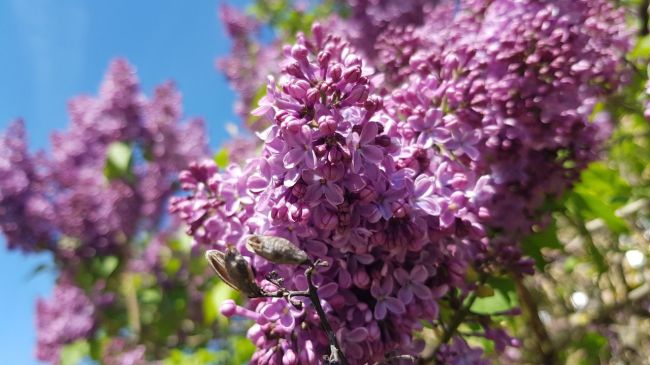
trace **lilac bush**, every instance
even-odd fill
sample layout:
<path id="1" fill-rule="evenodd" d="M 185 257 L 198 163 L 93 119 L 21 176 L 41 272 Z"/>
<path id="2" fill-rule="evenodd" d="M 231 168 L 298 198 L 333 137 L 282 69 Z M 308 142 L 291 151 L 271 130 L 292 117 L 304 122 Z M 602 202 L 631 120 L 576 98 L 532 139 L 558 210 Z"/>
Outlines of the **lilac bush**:
<path id="1" fill-rule="evenodd" d="M 620 130 L 648 117 L 648 78 L 638 72 L 649 56 L 638 50 L 629 53 L 633 38 L 623 10 L 606 0 L 468 0 L 460 1 L 326 0 L 320 2 L 258 1 L 248 14 L 222 3 L 219 14 L 232 41 L 231 53 L 216 62 L 239 97 L 234 108 L 248 130 L 234 135 L 211 159 L 201 119 L 182 122 L 181 96 L 172 83 L 161 84 L 150 97 L 143 95 L 132 67 L 125 60 L 114 60 L 96 96 L 80 96 L 69 102 L 71 128 L 53 135 L 50 152 L 29 153 L 22 122 L 16 121 L 0 138 L 0 226 L 12 251 L 52 253 L 58 278 L 52 298 L 37 302 L 37 358 L 59 365 L 71 350 L 100 363 L 129 365 L 207 363 L 382 365 L 396 363 L 474 364 L 571 361 L 562 351 L 578 346 L 590 350 L 601 336 L 611 342 L 611 352 L 622 352 L 624 339 L 606 318 L 612 312 L 641 310 L 646 293 L 622 303 L 640 290 L 639 250 L 628 250 L 628 231 L 619 200 L 631 190 L 607 172 L 616 163 L 594 164 L 608 147 L 610 156 L 640 150 L 627 167 L 641 183 L 647 171 L 639 135 L 623 136 L 639 146 L 612 147 Z M 572 271 L 583 252 L 590 254 L 585 277 L 554 279 L 559 271 Z M 603 238 L 592 235 L 597 222 L 622 244 L 601 252 Z M 602 291 L 603 313 L 591 316 L 590 286 Z M 241 355 L 247 344 L 237 337 L 244 332 L 254 348 L 252 355 Z M 593 319 L 594 324 L 574 325 L 576 314 Z M 235 324 L 227 330 L 214 303 L 220 301 L 219 313 Z M 550 287 L 560 288 L 549 298 L 540 293 Z M 581 242 L 565 242 L 575 229 Z M 632 256 L 633 276 L 622 262 Z M 548 248 L 553 248 L 553 262 L 546 262 Z M 640 218 L 633 225 L 646 228 L 647 221 Z M 617 272 L 609 277 L 607 260 Z M 565 340 L 575 333 L 583 342 Z M 552 323 L 559 335 L 546 333 Z M 562 313 L 570 301 L 575 311 Z M 605 275 L 612 288 L 602 289 Z M 587 301 L 576 306 L 574 295 Z"/>
<path id="2" fill-rule="evenodd" d="M 463 338 L 454 334 L 462 318 L 440 316 L 440 305 L 466 316 L 489 276 L 532 274 L 532 261 L 523 256 L 518 242 L 536 226 L 544 224 L 543 205 L 547 199 L 561 195 L 577 178 L 578 172 L 597 156 L 598 147 L 603 141 L 603 124 L 589 121 L 597 99 L 614 92 L 627 79 L 622 60 L 628 48 L 628 35 L 622 14 L 604 1 L 503 1 L 465 1 L 459 13 L 453 3 L 404 9 L 396 3 L 352 3 L 353 17 L 328 20 L 311 28 L 311 37 L 299 33 L 295 45 L 283 47 L 282 72 L 270 77 L 265 95 L 251 114 L 266 119 L 268 127 L 258 134 L 263 143 L 261 156 L 220 171 L 211 160 L 193 165 L 181 175 L 182 186 L 191 195 L 172 199 L 171 211 L 187 222 L 189 232 L 202 247 L 224 251 L 231 244 L 248 259 L 262 290 L 273 290 L 269 278 L 279 274 L 288 290 L 306 290 L 307 281 L 299 267 L 273 264 L 246 249 L 247 237 L 258 234 L 287 238 L 313 258 L 329 263 L 314 276 L 321 302 L 347 360 L 353 364 L 375 363 L 397 355 L 419 355 L 425 343 L 412 336 L 427 324 L 445 333 L 432 358 L 441 363 L 479 363 L 481 350 L 468 350 Z M 257 347 L 252 364 L 292 364 L 321 363 L 331 344 L 319 327 L 321 321 L 308 301 L 295 308 L 284 298 L 252 298 L 243 309 L 226 301 L 222 313 L 247 317 L 254 322 L 247 335 Z M 379 24 L 392 24 L 364 43 L 377 49 L 354 48 L 358 40 L 350 30 L 366 23 L 365 16 Z M 479 321 L 498 350 L 519 344 L 488 319 Z M 382 9 L 390 16 L 384 16 L 367 9 Z M 444 344 L 454 338 L 453 347 Z"/>
<path id="3" fill-rule="evenodd" d="M 151 99 L 141 93 L 133 67 L 120 58 L 111 64 L 97 96 L 79 96 L 69 103 L 71 122 L 69 130 L 53 134 L 51 151 L 31 155 L 27 149 L 23 124 L 16 121 L 1 138 L 0 226 L 7 237 L 8 248 L 25 252 L 52 252 L 59 277 L 52 298 L 37 304 L 37 359 L 59 365 L 63 348 L 78 341 L 106 344 L 109 337 L 114 345 L 106 347 L 106 363 L 137 364 L 158 359 L 165 354 L 168 343 L 181 343 L 191 336 L 198 345 L 203 345 L 213 336 L 214 324 L 204 321 L 202 292 L 212 284 L 204 263 L 197 266 L 196 262 L 202 255 L 177 243 L 177 223 L 166 215 L 167 200 L 178 188 L 177 176 L 183 167 L 208 154 L 203 122 L 194 118 L 182 124 L 181 95 L 170 82 L 156 88 Z M 112 349 L 120 343 L 125 343 L 118 352 L 133 352 L 122 359 Z M 157 316 L 166 316 L 167 327 L 157 326 Z M 182 304 L 182 311 L 169 305 L 170 300 Z M 190 329 L 182 329 L 178 322 L 190 322 Z M 160 299 L 143 300 L 145 293 Z"/>

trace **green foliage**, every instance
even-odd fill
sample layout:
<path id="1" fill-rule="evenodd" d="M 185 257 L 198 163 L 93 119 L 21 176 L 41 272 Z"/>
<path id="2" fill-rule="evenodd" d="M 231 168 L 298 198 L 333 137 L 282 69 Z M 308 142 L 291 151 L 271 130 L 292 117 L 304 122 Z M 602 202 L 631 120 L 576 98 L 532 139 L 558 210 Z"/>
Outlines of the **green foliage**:
<path id="1" fill-rule="evenodd" d="M 646 36 L 641 38 L 640 38 L 637 43 L 633 50 L 631 51 L 630 56 L 632 58 L 650 58 L 650 36 Z"/>
<path id="2" fill-rule="evenodd" d="M 295 6 L 293 1 L 289 0 L 257 0 L 250 8 L 250 12 L 258 19 L 267 24 L 280 33 L 280 38 L 286 42 L 293 42 L 297 33 L 301 32 L 309 34 L 312 25 L 315 21 L 332 13 L 338 8 L 336 2 L 332 0 L 325 0 L 314 5 L 306 11 L 301 10 Z"/>
<path id="3" fill-rule="evenodd" d="M 219 314 L 218 308 L 221 303 L 227 299 L 231 299 L 235 300 L 240 298 L 240 294 L 222 281 L 219 281 L 206 291 L 204 296 L 203 307 L 204 319 L 206 324 L 211 324 L 216 320 L 220 326 L 224 327 L 228 324 L 226 318 Z"/>
<path id="4" fill-rule="evenodd" d="M 90 347 L 87 341 L 82 340 L 71 343 L 62 348 L 60 358 L 60 365 L 78 365 L 82 360 L 90 355 Z"/>
<path id="5" fill-rule="evenodd" d="M 107 256 L 105 257 L 99 257 L 92 261 L 93 268 L 93 272 L 97 273 L 100 277 L 104 278 L 108 278 L 112 274 L 113 274 L 118 267 L 119 263 L 119 258 L 115 256 Z"/>
<path id="6" fill-rule="evenodd" d="M 208 365 L 225 364 L 223 361 L 228 358 L 228 354 L 222 351 L 218 352 L 214 352 L 206 349 L 201 349 L 193 353 L 184 352 L 180 350 L 172 350 L 169 357 L 164 361 L 164 365 Z"/>
<path id="7" fill-rule="evenodd" d="M 474 301 L 470 308 L 472 312 L 487 315 L 510 310 L 519 305 L 514 284 L 512 280 L 508 278 L 502 278 L 492 277 L 487 280 L 483 287 L 491 289 L 480 290 L 484 295 L 480 295 Z"/>
<path id="8" fill-rule="evenodd" d="M 558 237 L 557 232 L 557 225 L 554 219 L 550 224 L 540 231 L 534 233 L 523 240 L 522 247 L 524 254 L 534 259 L 538 270 L 543 270 L 547 262 L 543 254 L 544 249 L 548 249 L 563 250 L 563 246 Z"/>
<path id="9" fill-rule="evenodd" d="M 168 358 L 162 363 L 165 365 L 242 365 L 248 363 L 255 349 L 255 347 L 249 340 L 242 336 L 230 336 L 227 340 L 222 341 L 224 348 L 220 350 L 216 351 L 205 349 L 200 349 L 194 352 L 183 351 L 179 350 L 172 350 Z"/>
<path id="10" fill-rule="evenodd" d="M 130 178 L 132 177 L 133 153 L 133 148 L 129 144 L 122 142 L 113 142 L 108 146 L 104 170 L 104 174 L 108 180 L 112 180 L 122 178 Z"/>
<path id="11" fill-rule="evenodd" d="M 214 160 L 218 167 L 222 169 L 227 167 L 229 163 L 229 151 L 225 148 L 221 148 L 214 156 Z"/>

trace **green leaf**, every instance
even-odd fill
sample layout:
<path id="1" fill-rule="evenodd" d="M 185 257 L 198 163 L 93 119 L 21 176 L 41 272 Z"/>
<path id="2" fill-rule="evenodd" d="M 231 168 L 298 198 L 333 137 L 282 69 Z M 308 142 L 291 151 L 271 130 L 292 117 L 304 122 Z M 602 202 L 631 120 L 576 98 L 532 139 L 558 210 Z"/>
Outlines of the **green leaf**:
<path id="1" fill-rule="evenodd" d="M 634 49 L 630 53 L 630 57 L 635 58 L 650 58 L 650 35 L 647 35 L 639 39 Z"/>
<path id="2" fill-rule="evenodd" d="M 95 262 L 95 268 L 101 277 L 106 278 L 108 277 L 115 271 L 119 264 L 119 259 L 115 256 L 107 256 Z"/>
<path id="3" fill-rule="evenodd" d="M 61 365 L 76 365 L 80 363 L 85 358 L 90 355 L 90 347 L 87 341 L 83 340 L 79 340 L 71 344 L 64 346 L 62 350 L 60 355 Z"/>
<path id="4" fill-rule="evenodd" d="M 629 184 L 621 178 L 619 172 L 602 162 L 597 162 L 590 165 L 581 175 L 581 182 L 576 186 L 575 190 L 580 193 L 585 192 L 589 192 L 599 197 L 602 201 L 611 206 L 612 209 L 617 209 L 626 204 L 631 193 L 631 188 Z"/>
<path id="5" fill-rule="evenodd" d="M 221 150 L 217 152 L 214 156 L 214 160 L 218 167 L 222 169 L 227 167 L 229 163 L 229 153 L 227 149 L 223 148 Z"/>
<path id="6" fill-rule="evenodd" d="M 487 284 L 494 289 L 493 295 L 485 297 L 480 297 L 476 298 L 470 309 L 475 313 L 484 314 L 492 314 L 509 310 L 517 306 L 518 302 L 514 284 L 510 279 L 504 278 L 493 278 L 488 279 Z"/>
<path id="7" fill-rule="evenodd" d="M 254 344 L 247 338 L 242 336 L 232 336 L 231 339 L 232 345 L 234 349 L 233 354 L 232 364 L 240 365 L 248 363 L 253 354 L 256 349 Z"/>
<path id="8" fill-rule="evenodd" d="M 105 166 L 104 171 L 105 176 L 110 180 L 129 177 L 131 176 L 131 169 L 133 162 L 133 149 L 129 144 L 122 142 L 113 142 L 108 146 Z"/>
<path id="9" fill-rule="evenodd" d="M 584 218 L 591 219 L 599 218 L 603 220 L 610 230 L 615 233 L 619 234 L 627 232 L 629 229 L 626 221 L 615 215 L 616 207 L 603 200 L 601 196 L 591 191 L 576 188 L 575 193 L 575 199 L 581 199 L 580 207 L 587 207 L 587 209 L 583 209 L 580 213 Z"/>
<path id="10" fill-rule="evenodd" d="M 547 248 L 550 249 L 557 249 L 562 250 L 563 246 L 557 235 L 557 226 L 554 218 L 551 223 L 542 230 L 524 238 L 522 246 L 524 254 L 534 259 L 538 270 L 543 270 L 547 262 L 543 255 L 543 249 Z"/>
<path id="11" fill-rule="evenodd" d="M 222 281 L 219 281 L 207 291 L 204 297 L 203 307 L 204 313 L 204 319 L 206 324 L 210 324 L 217 320 L 220 325 L 224 326 L 228 323 L 223 316 L 219 316 L 218 309 L 222 302 L 228 299 L 237 299 L 239 295 L 237 292 Z"/>

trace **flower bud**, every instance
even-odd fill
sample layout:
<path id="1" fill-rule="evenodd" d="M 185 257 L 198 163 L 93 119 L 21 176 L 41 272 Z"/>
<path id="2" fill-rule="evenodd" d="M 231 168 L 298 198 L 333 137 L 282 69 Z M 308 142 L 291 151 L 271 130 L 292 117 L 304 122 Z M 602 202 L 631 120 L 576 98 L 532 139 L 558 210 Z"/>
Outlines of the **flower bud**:
<path id="1" fill-rule="evenodd" d="M 311 104 L 315 104 L 319 99 L 320 97 L 320 93 L 318 89 L 313 87 L 307 90 L 306 96 L 307 102 Z"/>
<path id="2" fill-rule="evenodd" d="M 346 68 L 343 72 L 343 78 L 346 82 L 351 83 L 358 81 L 361 76 L 361 70 L 360 66 L 353 66 Z"/>
<path id="3" fill-rule="evenodd" d="M 331 55 L 329 51 L 325 50 L 320 52 L 319 52 L 317 56 L 318 64 L 319 62 L 320 67 L 326 67 L 329 62 L 331 58 Z"/>
<path id="4" fill-rule="evenodd" d="M 291 50 L 291 54 L 294 59 L 301 61 L 306 61 L 306 60 L 308 53 L 308 49 L 301 45 L 294 45 Z"/>
<path id="5" fill-rule="evenodd" d="M 331 135 L 335 133 L 337 128 L 337 124 L 335 119 L 328 115 L 327 116 L 323 116 L 319 118 L 318 122 L 319 124 L 319 128 L 320 132 L 326 135 Z"/>
<path id="6" fill-rule="evenodd" d="M 335 83 L 339 81 L 341 79 L 343 71 L 342 67 L 338 62 L 331 67 L 330 68 L 329 72 L 331 79 L 331 81 Z"/>
<path id="7" fill-rule="evenodd" d="M 305 263 L 309 261 L 307 254 L 288 240 L 280 237 L 268 236 L 251 236 L 247 242 L 247 248 L 256 254 L 266 259 L 271 262 L 278 264 L 292 264 L 296 265 Z"/>
<path id="8" fill-rule="evenodd" d="M 300 79 L 306 78 L 305 77 L 301 69 L 299 64 L 296 62 L 292 62 L 294 63 L 291 63 L 285 67 L 285 72 L 290 75 Z"/>

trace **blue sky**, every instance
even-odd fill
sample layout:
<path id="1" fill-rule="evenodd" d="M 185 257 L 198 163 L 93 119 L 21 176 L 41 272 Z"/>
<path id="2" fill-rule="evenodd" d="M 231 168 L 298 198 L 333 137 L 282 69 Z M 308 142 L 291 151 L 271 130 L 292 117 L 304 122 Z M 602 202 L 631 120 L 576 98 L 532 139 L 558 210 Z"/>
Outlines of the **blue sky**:
<path id="1" fill-rule="evenodd" d="M 117 56 L 126 57 L 136 68 L 144 90 L 149 93 L 155 85 L 172 78 L 183 93 L 185 116 L 203 116 L 208 126 L 212 146 L 216 146 L 226 138 L 224 127 L 226 122 L 238 121 L 232 111 L 233 95 L 222 76 L 214 70 L 214 57 L 227 54 L 229 46 L 216 13 L 217 0 L 193 0 L 188 7 L 189 2 L 169 0 L 147 1 L 118 0 L 104 1 L 62 0 L 0 0 L 0 48 L 4 51 L 0 63 L 0 129 L 4 130 L 13 118 L 21 117 L 25 120 L 32 150 L 47 148 L 51 131 L 65 129 L 68 122 L 66 104 L 70 97 L 79 94 L 94 94 L 110 60 Z M 30 274 L 38 264 L 49 261 L 47 256 L 29 257 L 6 251 L 4 239 L 0 236 L 0 315 L 0 352 L 3 364 L 20 365 L 39 364 L 32 357 L 35 340 L 33 311 L 36 297 L 49 295 L 54 277 L 46 272 L 30 279 Z"/>

